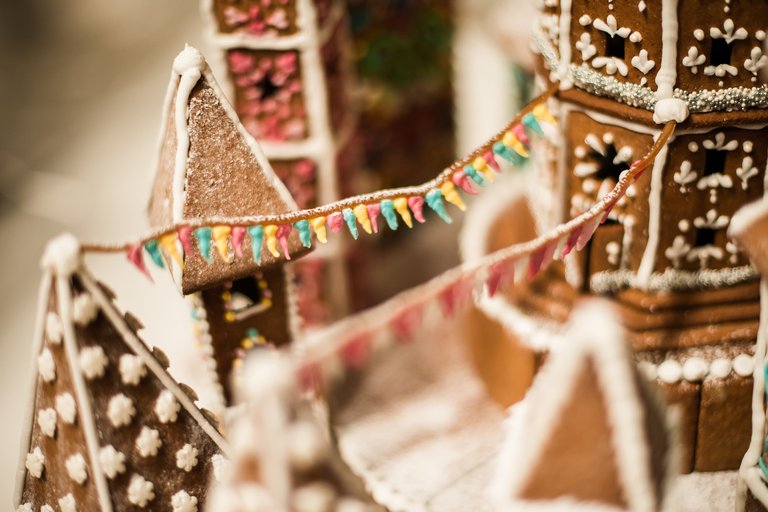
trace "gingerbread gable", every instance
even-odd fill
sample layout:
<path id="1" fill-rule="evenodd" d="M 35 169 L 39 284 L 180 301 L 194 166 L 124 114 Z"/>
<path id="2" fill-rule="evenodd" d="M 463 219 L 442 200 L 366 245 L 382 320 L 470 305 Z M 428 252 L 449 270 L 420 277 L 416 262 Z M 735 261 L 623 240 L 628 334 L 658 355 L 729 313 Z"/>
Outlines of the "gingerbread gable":
<path id="1" fill-rule="evenodd" d="M 534 509 L 539 510 L 625 510 L 661 510 L 673 471 L 673 446 L 663 407 L 639 376 L 623 334 L 608 309 L 596 302 L 577 311 L 565 343 L 554 350 L 525 399 L 512 413 L 512 429 L 502 455 L 493 490 L 500 510 Z"/>
<path id="2" fill-rule="evenodd" d="M 277 178 L 259 145 L 246 131 L 228 102 L 200 52 L 188 46 L 175 60 L 165 104 L 157 169 L 149 206 L 150 222 L 157 227 L 165 227 L 184 220 L 202 218 L 210 219 L 281 214 L 296 210 L 297 206 L 284 184 Z M 268 251 L 255 261 L 248 247 L 244 247 L 244 256 L 227 262 L 214 254 L 212 263 L 208 263 L 198 254 L 185 254 L 184 269 L 175 273 L 182 292 L 188 294 L 210 286 L 250 275 L 260 266 L 270 266 L 278 261 Z M 305 251 L 295 231 L 288 237 L 288 252 L 293 255 Z M 169 259 L 168 265 L 177 265 Z"/>
<path id="3" fill-rule="evenodd" d="M 44 258 L 46 269 L 41 290 L 34 351 L 37 370 L 32 382 L 33 394 L 23 438 L 15 504 L 18 511 L 133 510 L 195 510 L 203 505 L 205 491 L 217 465 L 225 462 L 226 443 L 215 427 L 210 414 L 194 406 L 196 396 L 191 389 L 175 381 L 166 370 L 168 363 L 161 351 L 150 349 L 135 335 L 141 324 L 129 313 L 121 314 L 114 305 L 112 293 L 93 278 L 79 263 L 79 245 L 73 237 L 65 235 L 50 243 Z"/>

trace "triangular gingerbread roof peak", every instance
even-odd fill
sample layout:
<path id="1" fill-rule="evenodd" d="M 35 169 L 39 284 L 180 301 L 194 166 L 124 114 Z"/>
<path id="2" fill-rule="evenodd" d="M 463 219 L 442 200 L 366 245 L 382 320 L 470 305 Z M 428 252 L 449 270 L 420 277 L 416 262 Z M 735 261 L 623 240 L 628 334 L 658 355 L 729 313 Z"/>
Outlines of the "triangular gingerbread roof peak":
<path id="1" fill-rule="evenodd" d="M 668 493 L 675 463 L 672 436 L 662 404 L 638 373 L 623 332 L 613 312 L 595 300 L 575 311 L 565 342 L 554 350 L 526 397 L 514 410 L 508 441 L 502 453 L 493 491 L 500 510 L 614 510 L 649 511 L 660 510 Z"/>
<path id="2" fill-rule="evenodd" d="M 764 198 L 758 201 L 751 203 L 743 207 L 734 214 L 730 223 L 728 233 L 747 254 L 751 262 L 764 277 L 768 277 L 768 199 Z"/>
<path id="3" fill-rule="evenodd" d="M 94 279 L 82 265 L 79 245 L 72 235 L 63 235 L 50 244 L 43 259 L 44 271 L 35 330 L 34 353 L 36 371 L 31 378 L 32 397 L 27 411 L 14 504 L 21 511 L 56 510 L 67 512 L 78 510 L 123 510 L 135 507 L 168 511 L 203 503 L 208 482 L 227 449 L 226 443 L 214 425 L 210 414 L 196 407 L 194 392 L 169 376 L 165 355 L 145 345 L 135 333 L 141 326 L 130 313 L 121 314 L 114 305 L 112 293 Z"/>
<path id="4" fill-rule="evenodd" d="M 155 227 L 163 227 L 192 218 L 226 218 L 287 213 L 298 208 L 288 190 L 274 172 L 259 144 L 247 133 L 214 77 L 203 56 L 197 49 L 187 46 L 175 59 L 164 107 L 156 173 L 149 205 L 149 220 Z M 180 276 L 182 293 L 190 293 L 215 284 L 249 275 L 259 266 L 268 266 L 278 261 L 269 252 L 262 256 L 261 265 L 256 265 L 246 246 L 246 254 L 232 262 L 225 262 L 217 258 L 210 265 L 201 258 L 185 254 L 185 267 Z M 306 252 L 294 231 L 289 237 L 288 251 L 292 254 Z"/>

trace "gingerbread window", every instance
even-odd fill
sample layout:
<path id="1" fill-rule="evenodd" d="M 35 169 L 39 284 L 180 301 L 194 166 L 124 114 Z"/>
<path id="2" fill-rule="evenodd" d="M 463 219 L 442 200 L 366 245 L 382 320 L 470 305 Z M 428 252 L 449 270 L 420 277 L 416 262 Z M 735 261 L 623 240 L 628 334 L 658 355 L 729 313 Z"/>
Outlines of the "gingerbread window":
<path id="1" fill-rule="evenodd" d="M 626 38 L 616 35 L 611 35 L 605 32 L 605 49 L 606 47 L 605 56 L 607 57 L 611 57 L 623 60 L 625 57 L 625 48 Z"/>
<path id="2" fill-rule="evenodd" d="M 703 172 L 705 176 L 716 174 L 721 174 L 725 172 L 725 168 L 727 151 L 716 149 L 707 149 L 705 156 L 705 163 Z"/>
<path id="3" fill-rule="evenodd" d="M 724 39 L 712 39 L 709 63 L 713 66 L 726 65 L 731 65 L 732 45 Z"/>
<path id="4" fill-rule="evenodd" d="M 703 247 L 715 244 L 715 239 L 717 230 L 712 228 L 706 227 L 697 228 L 695 241 L 694 246 L 697 247 Z"/>
<path id="5" fill-rule="evenodd" d="M 272 306 L 272 293 L 267 283 L 259 273 L 255 276 L 241 279 L 232 282 L 222 294 L 222 298 L 224 302 L 225 315 L 226 321 L 240 321 L 251 316 L 265 312 Z"/>

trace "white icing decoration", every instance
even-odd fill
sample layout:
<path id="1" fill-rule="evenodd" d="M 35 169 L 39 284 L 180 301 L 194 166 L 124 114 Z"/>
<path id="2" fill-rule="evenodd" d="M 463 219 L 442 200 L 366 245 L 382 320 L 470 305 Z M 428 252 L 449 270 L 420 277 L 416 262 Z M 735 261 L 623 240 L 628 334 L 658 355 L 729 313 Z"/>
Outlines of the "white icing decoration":
<path id="1" fill-rule="evenodd" d="M 146 374 L 146 368 L 142 360 L 139 356 L 131 354 L 125 354 L 120 357 L 119 364 L 119 369 L 122 383 L 126 385 L 137 385 Z"/>
<path id="2" fill-rule="evenodd" d="M 653 69 L 655 65 L 654 61 L 648 59 L 648 51 L 644 49 L 639 52 L 640 53 L 631 59 L 631 65 L 637 69 L 645 75 Z"/>
<path id="3" fill-rule="evenodd" d="M 135 445 L 141 457 L 148 457 L 157 455 L 158 449 L 162 446 L 162 442 L 160 439 L 158 430 L 152 429 L 146 426 L 144 426 L 136 440 Z"/>
<path id="4" fill-rule="evenodd" d="M 214 477 L 216 481 L 220 482 L 227 478 L 231 465 L 229 461 L 221 454 L 216 454 L 212 456 L 211 460 L 213 467 Z"/>
<path id="5" fill-rule="evenodd" d="M 621 251 L 621 247 L 619 243 L 615 241 L 611 241 L 606 245 L 607 261 L 612 265 L 618 265 L 619 263 Z"/>
<path id="6" fill-rule="evenodd" d="M 125 471 L 125 455 L 115 449 L 112 445 L 107 445 L 109 446 L 102 447 L 99 452 L 99 461 L 101 468 L 107 477 L 111 479 Z"/>
<path id="7" fill-rule="evenodd" d="M 591 24 L 592 20 L 590 16 L 586 14 L 583 14 L 579 19 L 579 24 L 583 26 L 587 26 Z"/>
<path id="8" fill-rule="evenodd" d="M 61 512 L 77 512 L 75 499 L 71 493 L 70 493 L 59 499 L 58 502 Z"/>
<path id="9" fill-rule="evenodd" d="M 730 263 L 734 264 L 738 263 L 739 252 L 738 248 L 735 244 L 730 241 L 726 242 L 726 251 L 730 254 L 729 261 Z"/>
<path id="10" fill-rule="evenodd" d="M 735 77 L 738 73 L 738 69 L 734 66 L 729 64 L 720 64 L 716 66 L 706 66 L 704 69 L 704 74 L 710 76 L 725 77 L 727 73 Z M 724 82 L 721 81 L 717 84 L 721 87 L 724 87 Z"/>
<path id="11" fill-rule="evenodd" d="M 684 194 L 688 192 L 688 185 L 695 181 L 697 177 L 697 172 L 692 170 L 691 162 L 685 159 L 681 164 L 680 169 L 673 176 L 674 182 L 680 185 L 680 192 Z"/>
<path id="12" fill-rule="evenodd" d="M 733 370 L 736 374 L 740 376 L 745 377 L 751 376 L 754 370 L 754 357 L 750 355 L 746 354 L 740 354 L 734 358 L 732 364 Z"/>
<path id="13" fill-rule="evenodd" d="M 40 375 L 44 382 L 50 383 L 54 381 L 56 377 L 56 366 L 52 354 L 48 348 L 44 348 L 38 358 L 38 370 Z"/>
<path id="14" fill-rule="evenodd" d="M 53 508 L 49 505 L 47 504 L 41 505 L 40 512 L 55 512 Z"/>
<path id="15" fill-rule="evenodd" d="M 679 230 L 684 233 L 688 231 L 690 227 L 690 224 L 688 220 L 684 219 L 683 219 L 679 221 L 678 226 Z"/>
<path id="16" fill-rule="evenodd" d="M 597 51 L 595 46 L 592 43 L 590 34 L 586 32 L 583 32 L 579 40 L 575 44 L 576 49 L 580 51 L 582 60 L 587 61 L 596 55 Z"/>
<path id="17" fill-rule="evenodd" d="M 61 277 L 66 277 L 74 273 L 80 266 L 82 257 L 80 244 L 76 237 L 68 233 L 64 233 L 49 241 L 46 246 L 41 262 L 41 266 L 52 271 L 57 275 Z"/>
<path id="18" fill-rule="evenodd" d="M 609 36 L 613 37 L 618 36 L 626 39 L 632 31 L 626 27 L 619 27 L 616 18 L 611 14 L 609 14 L 604 21 L 598 18 L 594 20 L 593 27 L 608 34 Z"/>
<path id="19" fill-rule="evenodd" d="M 705 55 L 699 53 L 698 47 L 691 46 L 688 51 L 687 55 L 683 57 L 682 62 L 683 66 L 691 68 L 692 74 L 697 74 L 698 70 L 698 67 L 705 63 L 706 59 Z"/>
<path id="20" fill-rule="evenodd" d="M 678 235 L 675 238 L 672 245 L 665 250 L 665 255 L 672 263 L 674 268 L 679 268 L 682 261 L 689 253 L 692 247 L 688 244 L 683 236 Z"/>
<path id="21" fill-rule="evenodd" d="M 633 31 L 629 37 L 629 40 L 634 43 L 638 43 L 642 41 L 642 34 L 636 31 Z"/>
<path id="22" fill-rule="evenodd" d="M 644 0 L 640 0 L 640 1 L 638 4 L 638 8 L 639 12 L 644 12 L 646 9 L 646 3 Z"/>
<path id="23" fill-rule="evenodd" d="M 57 416 L 56 411 L 52 408 L 46 408 L 38 412 L 37 422 L 43 434 L 49 437 L 54 437 L 56 430 L 56 424 Z"/>
<path id="24" fill-rule="evenodd" d="M 129 425 L 136 411 L 132 400 L 124 394 L 120 393 L 113 396 L 109 401 L 107 409 L 107 415 L 111 423 L 115 427 L 119 427 Z"/>
<path id="25" fill-rule="evenodd" d="M 104 374 L 108 361 L 105 352 L 101 346 L 96 345 L 96 346 L 85 347 L 80 351 L 79 360 L 80 367 L 85 377 L 90 380 L 92 379 L 101 378 Z"/>
<path id="26" fill-rule="evenodd" d="M 77 412 L 74 397 L 69 393 L 64 391 L 64 393 L 57 395 L 55 401 L 55 407 L 62 421 L 67 424 L 73 424 L 75 421 Z"/>
<path id="27" fill-rule="evenodd" d="M 66 471 L 71 480 L 82 486 L 88 478 L 85 460 L 81 454 L 77 453 L 77 454 L 70 456 L 65 462 Z"/>
<path id="28" fill-rule="evenodd" d="M 755 32 L 755 38 L 760 41 L 761 41 L 765 40 L 766 36 L 766 32 L 762 30 L 759 30 Z"/>
<path id="29" fill-rule="evenodd" d="M 768 64 L 768 56 L 764 55 L 761 47 L 756 46 L 751 50 L 750 57 L 745 60 L 744 65 L 745 69 L 755 75 L 763 68 Z"/>
<path id="30" fill-rule="evenodd" d="M 653 118 L 654 122 L 661 124 L 667 123 L 673 121 L 680 123 L 686 120 L 689 114 L 688 105 L 684 100 L 673 98 L 662 98 L 657 101 L 654 109 Z"/>
<path id="31" fill-rule="evenodd" d="M 661 5 L 661 27 L 662 31 L 661 44 L 661 58 L 659 70 L 656 75 L 655 80 L 657 87 L 655 94 L 657 100 L 669 99 L 673 97 L 674 89 L 677 78 L 678 44 L 678 34 L 679 30 L 678 19 L 678 0 L 662 0 Z M 654 121 L 659 123 L 661 119 L 667 117 L 655 109 L 654 114 Z M 676 113 L 681 114 L 683 110 L 677 109 Z M 669 120 L 676 118 L 671 116 Z M 667 114 L 672 113 L 668 110 Z"/>
<path id="32" fill-rule="evenodd" d="M 729 18 L 724 21 L 723 30 L 713 26 L 709 31 L 710 35 L 713 39 L 724 39 L 727 43 L 731 43 L 736 40 L 742 40 L 748 38 L 748 33 L 746 29 L 742 27 L 735 29 L 735 25 L 732 19 Z"/>
<path id="33" fill-rule="evenodd" d="M 683 363 L 682 372 L 683 377 L 686 381 L 693 382 L 700 381 L 704 379 L 708 373 L 709 370 L 707 362 L 703 359 L 698 357 L 692 357 Z"/>
<path id="34" fill-rule="evenodd" d="M 98 307 L 92 297 L 87 293 L 82 293 L 74 298 L 72 308 L 73 319 L 77 325 L 84 326 L 88 325 L 96 318 L 98 311 Z"/>
<path id="35" fill-rule="evenodd" d="M 658 373 L 657 372 L 657 367 L 653 363 L 646 361 L 639 361 L 638 364 L 638 368 L 645 377 L 647 379 L 654 382 L 657 378 Z"/>
<path id="36" fill-rule="evenodd" d="M 697 189 L 702 190 L 708 188 L 712 188 L 714 189 L 719 187 L 726 188 L 732 188 L 733 182 L 731 177 L 728 174 L 714 173 L 700 178 L 697 183 Z"/>
<path id="37" fill-rule="evenodd" d="M 688 150 L 691 152 L 697 152 L 699 148 L 698 144 L 694 141 L 693 141 L 688 144 Z"/>
<path id="38" fill-rule="evenodd" d="M 292 467 L 300 471 L 308 471 L 322 461 L 326 453 L 326 448 L 325 441 L 318 429 L 314 424 L 308 421 L 301 421 L 291 426 L 289 434 L 290 460 Z"/>
<path id="39" fill-rule="evenodd" d="M 323 482 L 315 482 L 301 486 L 295 489 L 291 498 L 292 509 L 296 512 L 326 512 L 332 510 L 332 506 L 337 497 L 335 489 L 327 483 Z"/>
<path id="40" fill-rule="evenodd" d="M 45 332 L 47 337 L 50 342 L 56 345 L 60 344 L 63 338 L 63 327 L 59 316 L 54 312 L 48 312 L 46 316 Z"/>
<path id="41" fill-rule="evenodd" d="M 711 209 L 706 212 L 705 217 L 696 217 L 693 222 L 694 226 L 698 228 L 721 229 L 728 226 L 729 222 L 729 217 L 726 215 L 719 215 L 715 209 Z"/>
<path id="42" fill-rule="evenodd" d="M 27 502 L 19 505 L 16 510 L 16 512 L 34 512 L 31 503 Z"/>
<path id="43" fill-rule="evenodd" d="M 153 483 L 148 481 L 138 474 L 134 474 L 132 477 L 128 487 L 127 492 L 129 502 L 143 509 L 148 503 L 154 499 L 155 495 L 153 491 L 154 486 Z"/>
<path id="44" fill-rule="evenodd" d="M 181 469 L 187 472 L 191 471 L 198 463 L 197 454 L 198 456 L 198 450 L 189 444 L 185 444 L 181 449 L 177 451 L 175 455 L 176 459 L 176 466 Z"/>
<path id="45" fill-rule="evenodd" d="M 30 475 L 35 478 L 41 478 L 44 467 L 45 459 L 44 455 L 39 447 L 35 447 L 32 452 L 28 453 L 25 460 L 25 466 Z"/>
<path id="46" fill-rule="evenodd" d="M 677 361 L 671 360 L 666 360 L 660 364 L 657 369 L 658 373 L 658 378 L 663 382 L 672 384 L 679 382 L 683 375 L 681 366 Z"/>
<path id="47" fill-rule="evenodd" d="M 197 512 L 198 508 L 197 509 L 198 500 L 196 497 L 189 495 L 186 491 L 182 490 L 173 495 L 171 501 L 173 512 Z"/>
<path id="48" fill-rule="evenodd" d="M 737 149 L 739 144 L 737 140 L 732 140 L 726 143 L 725 140 L 725 135 L 722 131 L 715 134 L 714 141 L 710 139 L 703 141 L 703 145 L 705 149 L 711 150 L 730 151 Z"/>
<path id="49" fill-rule="evenodd" d="M 358 500 L 351 498 L 346 497 L 339 499 L 334 512 L 370 512 L 369 507 L 364 503 Z"/>
<path id="50" fill-rule="evenodd" d="M 705 34 L 703 30 L 701 29 L 695 29 L 693 33 L 695 39 L 699 41 L 703 41 Z"/>
<path id="51" fill-rule="evenodd" d="M 753 149 L 753 143 L 750 141 L 745 141 L 742 146 L 743 151 L 747 153 L 751 153 Z"/>
<path id="52" fill-rule="evenodd" d="M 602 56 L 596 57 L 591 61 L 593 66 L 598 69 L 604 67 L 606 72 L 610 75 L 616 74 L 616 72 L 623 76 L 627 76 L 628 72 L 628 68 L 626 64 L 623 60 L 613 57 L 607 57 Z"/>
<path id="53" fill-rule="evenodd" d="M 180 407 L 173 394 L 168 390 L 163 390 L 159 395 L 154 408 L 156 414 L 161 423 L 172 423 L 176 421 L 178 412 Z"/>
<path id="54" fill-rule="evenodd" d="M 732 365 L 730 360 L 725 358 L 718 358 L 713 361 L 710 365 L 710 376 L 721 379 L 727 377 L 731 373 Z"/>

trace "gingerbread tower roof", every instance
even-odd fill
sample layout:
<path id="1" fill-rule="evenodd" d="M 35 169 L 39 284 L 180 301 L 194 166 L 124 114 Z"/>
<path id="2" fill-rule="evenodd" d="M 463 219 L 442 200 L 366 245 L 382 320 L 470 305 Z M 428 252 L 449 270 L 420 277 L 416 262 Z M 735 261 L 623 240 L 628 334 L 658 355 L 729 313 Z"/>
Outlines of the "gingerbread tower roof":
<path id="1" fill-rule="evenodd" d="M 584 505 L 602 510 L 660 511 L 664 502 L 673 468 L 673 446 L 663 407 L 638 374 L 622 332 L 612 317 L 611 311 L 596 302 L 576 311 L 566 345 L 558 348 L 538 377 L 526 398 L 513 413 L 513 426 L 502 456 L 494 491 L 500 510 L 515 510 L 526 505 L 538 505 L 537 510 L 549 510 L 548 506 L 560 506 L 559 510 L 585 510 Z"/>
<path id="2" fill-rule="evenodd" d="M 129 313 L 121 314 L 114 304 L 112 294 L 82 267 L 79 243 L 70 235 L 63 235 L 50 243 L 43 260 L 45 271 L 40 293 L 34 352 L 37 371 L 33 376 L 32 397 L 22 444 L 15 505 L 19 511 L 136 510 L 192 511 L 203 504 L 207 485 L 227 448 L 208 413 L 195 407 L 196 396 L 190 388 L 176 382 L 167 371 L 167 359 L 158 349 L 151 350 L 136 336 L 141 324 Z"/>
<path id="3" fill-rule="evenodd" d="M 222 92 L 204 58 L 198 50 L 188 46 L 176 57 L 164 108 L 158 163 L 149 208 L 150 221 L 154 226 L 163 227 L 188 219 L 252 216 L 285 213 L 298 208 L 287 189 L 274 173 L 258 143 L 248 134 Z M 210 265 L 199 255 L 186 254 L 178 285 L 184 294 L 190 293 L 215 284 L 252 274 L 258 265 L 250 254 L 227 263 L 215 254 Z M 296 232 L 288 237 L 288 254 L 305 251 Z M 266 266 L 276 263 L 276 258 L 266 252 L 261 258 L 261 265 Z"/>

